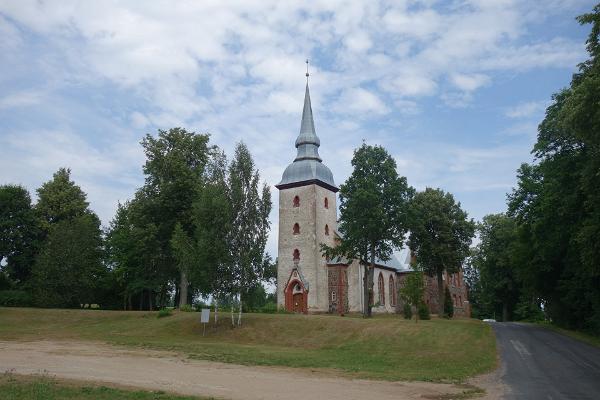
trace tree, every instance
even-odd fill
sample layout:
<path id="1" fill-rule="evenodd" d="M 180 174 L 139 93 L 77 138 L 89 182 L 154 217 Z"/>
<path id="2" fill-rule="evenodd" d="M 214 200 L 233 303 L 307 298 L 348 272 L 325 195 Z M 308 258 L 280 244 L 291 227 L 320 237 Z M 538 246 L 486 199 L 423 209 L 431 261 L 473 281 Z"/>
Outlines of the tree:
<path id="1" fill-rule="evenodd" d="M 143 169 L 146 176 L 145 184 L 142 190 L 149 201 L 144 204 L 149 207 L 146 211 L 146 215 L 152 219 L 152 224 L 157 228 L 156 235 L 158 245 L 153 251 L 157 265 L 161 273 L 175 278 L 178 273 L 179 289 L 179 305 L 189 304 L 189 280 L 185 268 L 178 270 L 176 261 L 172 253 L 171 241 L 175 227 L 179 223 L 183 231 L 189 236 L 193 234 L 192 214 L 194 201 L 198 196 L 202 186 L 202 180 L 205 168 L 212 150 L 208 145 L 209 136 L 205 134 L 197 134 L 193 132 L 189 132 L 182 128 L 173 128 L 168 131 L 159 130 L 157 139 L 147 134 L 141 143 L 147 159 Z"/>
<path id="2" fill-rule="evenodd" d="M 250 289 L 254 287 L 263 277 L 265 269 L 271 260 L 266 257 L 265 250 L 270 223 L 268 217 L 272 207 L 270 190 L 266 184 L 262 187 L 262 194 L 259 189 L 260 178 L 248 149 L 244 143 L 238 143 L 235 150 L 235 154 L 228 171 L 229 189 L 228 195 L 231 209 L 231 231 L 227 239 L 233 269 L 232 280 L 234 289 L 237 293 L 239 300 L 239 311 L 237 325 L 241 324 L 243 298 L 247 296 Z"/>
<path id="3" fill-rule="evenodd" d="M 444 288 L 443 275 L 444 271 L 451 274 L 457 272 L 465 259 L 469 254 L 469 247 L 474 234 L 475 226 L 473 220 L 467 219 L 467 213 L 460 208 L 460 203 L 456 203 L 452 195 L 439 189 L 426 188 L 426 190 L 415 195 L 411 202 L 411 223 L 409 241 L 409 247 L 414 252 L 417 261 L 428 275 L 437 277 L 438 289 L 438 305 L 441 314 L 444 301 Z"/>
<path id="4" fill-rule="evenodd" d="M 42 307 L 79 307 L 85 304 L 94 303 L 97 284 L 102 278 L 106 272 L 102 260 L 102 242 L 99 219 L 90 213 L 70 219 L 64 219 L 52 224 L 32 271 L 33 279 L 33 291 L 35 304 Z"/>
<path id="5" fill-rule="evenodd" d="M 400 296 L 407 305 L 415 307 L 415 322 L 417 322 L 419 317 L 418 309 L 420 304 L 423 303 L 423 299 L 425 288 L 424 274 L 414 263 L 413 267 L 413 271 L 407 275 L 403 285 L 400 289 Z"/>
<path id="6" fill-rule="evenodd" d="M 339 246 L 335 247 L 321 246 L 326 257 L 342 256 L 352 259 L 359 259 L 364 267 L 363 282 L 364 309 L 363 314 L 366 318 L 371 316 L 371 305 L 369 300 L 373 291 L 373 277 L 376 260 L 384 261 L 389 260 L 394 250 L 402 246 L 408 228 L 407 207 L 414 190 L 407 185 L 406 177 L 400 177 L 396 170 L 396 163 L 383 147 L 364 144 L 354 152 L 352 161 L 353 173 L 340 188 L 340 215 L 338 228 L 343 237 Z"/>
<path id="7" fill-rule="evenodd" d="M 446 285 L 444 295 L 444 317 L 448 318 L 452 318 L 454 314 L 454 306 L 450 291 L 448 287 Z"/>
<path id="8" fill-rule="evenodd" d="M 67 168 L 60 168 L 57 172 L 53 174 L 53 178 L 37 189 L 38 199 L 35 209 L 40 220 L 41 227 L 45 233 L 49 232 L 51 225 L 62 221 L 71 220 L 86 215 L 91 215 L 85 193 L 70 178 L 71 170 Z"/>
<path id="9" fill-rule="evenodd" d="M 0 190 L 0 263 L 3 259 L 6 264 L 4 268 L 12 280 L 22 284 L 29 279 L 37 250 L 39 246 L 38 240 L 39 230 L 39 225 L 32 206 L 29 193 L 24 187 L 16 185 L 1 185 Z"/>
<path id="10" fill-rule="evenodd" d="M 472 262 L 479 274 L 482 308 L 488 312 L 495 314 L 497 310 L 501 312 L 503 321 L 509 320 L 521 292 L 518 276 L 519 260 L 516 252 L 518 244 L 517 227 L 513 219 L 503 214 L 486 215 L 478 226 L 480 242 L 477 246 Z"/>

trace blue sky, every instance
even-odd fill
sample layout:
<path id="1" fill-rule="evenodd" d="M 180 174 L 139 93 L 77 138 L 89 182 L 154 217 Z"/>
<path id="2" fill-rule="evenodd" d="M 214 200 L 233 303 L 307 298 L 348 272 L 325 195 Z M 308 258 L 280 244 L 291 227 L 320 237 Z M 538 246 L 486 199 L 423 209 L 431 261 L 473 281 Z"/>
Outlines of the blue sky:
<path id="1" fill-rule="evenodd" d="M 176 126 L 213 135 L 211 140 L 231 155 L 235 143 L 242 140 L 249 145 L 264 180 L 273 187 L 274 205 L 269 251 L 276 253 L 278 191 L 273 186 L 295 154 L 293 143 L 299 131 L 305 80 L 305 58 L 311 59 L 311 95 L 321 156 L 333 172 L 336 183 L 342 183 L 351 172 L 352 151 L 363 142 L 383 145 L 397 160 L 399 172 L 416 188 L 437 187 L 452 192 L 474 219 L 505 210 L 505 197 L 515 183 L 515 171 L 522 162 L 531 161 L 530 151 L 536 136 L 536 128 L 553 93 L 568 85 L 577 64 L 586 58 L 584 43 L 590 27 L 580 27 L 574 17 L 592 9 L 594 1 L 567 0 L 409 1 L 201 1 L 0 1 L 0 146 L 2 157 L 0 183 L 21 183 L 33 192 L 61 166 L 71 167 L 74 180 L 87 192 L 92 207 L 107 225 L 119 201 L 126 201 L 143 182 L 142 167 L 144 159 L 139 142 L 143 135 Z"/>

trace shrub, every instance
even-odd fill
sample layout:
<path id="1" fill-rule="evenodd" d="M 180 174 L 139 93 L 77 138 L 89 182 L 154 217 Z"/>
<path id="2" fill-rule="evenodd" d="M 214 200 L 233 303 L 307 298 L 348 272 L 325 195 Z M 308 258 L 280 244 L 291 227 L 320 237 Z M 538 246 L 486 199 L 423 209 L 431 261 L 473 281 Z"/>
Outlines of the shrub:
<path id="1" fill-rule="evenodd" d="M 403 307 L 403 315 L 405 319 L 410 320 L 412 317 L 412 308 L 410 304 L 406 303 L 405 303 Z"/>
<path id="2" fill-rule="evenodd" d="M 33 302 L 32 297 L 30 293 L 22 290 L 0 290 L 0 306 L 17 307 L 27 307 L 32 306 Z"/>
<path id="3" fill-rule="evenodd" d="M 193 312 L 195 311 L 194 307 L 188 304 L 185 304 L 179 308 L 180 311 L 185 312 Z"/>
<path id="4" fill-rule="evenodd" d="M 423 320 L 429 320 L 430 318 L 429 308 L 425 303 L 421 303 L 418 307 L 418 314 L 420 319 Z"/>
<path id="5" fill-rule="evenodd" d="M 269 302 L 267 303 L 258 309 L 258 312 L 262 313 L 266 313 L 271 314 L 277 313 L 277 304 L 274 302 Z"/>
<path id="6" fill-rule="evenodd" d="M 159 310 L 157 314 L 157 318 L 161 318 L 171 316 L 172 314 L 172 310 L 168 308 L 163 308 Z"/>
<path id="7" fill-rule="evenodd" d="M 445 291 L 443 316 L 446 318 L 452 318 L 454 314 L 454 308 L 453 303 L 450 292 L 448 287 L 446 285 Z"/>

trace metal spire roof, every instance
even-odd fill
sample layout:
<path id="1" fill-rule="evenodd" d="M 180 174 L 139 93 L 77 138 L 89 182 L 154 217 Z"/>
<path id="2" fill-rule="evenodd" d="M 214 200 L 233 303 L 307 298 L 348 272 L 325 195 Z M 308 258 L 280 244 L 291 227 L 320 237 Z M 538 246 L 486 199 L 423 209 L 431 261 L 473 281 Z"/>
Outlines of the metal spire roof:
<path id="1" fill-rule="evenodd" d="M 307 80 L 300 132 L 295 142 L 295 146 L 297 149 L 297 155 L 293 163 L 288 166 L 284 172 L 281 181 L 276 187 L 282 189 L 289 185 L 319 183 L 333 191 L 337 191 L 331 171 L 323 164 L 318 152 L 320 141 L 315 131 L 308 81 L 308 71 L 306 72 Z"/>

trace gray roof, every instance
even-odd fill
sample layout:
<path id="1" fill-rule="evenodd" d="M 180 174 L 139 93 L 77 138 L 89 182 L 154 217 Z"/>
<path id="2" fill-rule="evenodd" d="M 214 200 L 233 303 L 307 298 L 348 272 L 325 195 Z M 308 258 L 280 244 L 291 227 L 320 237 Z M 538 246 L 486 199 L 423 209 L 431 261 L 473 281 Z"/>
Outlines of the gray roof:
<path id="1" fill-rule="evenodd" d="M 300 132 L 295 142 L 295 146 L 297 149 L 297 155 L 293 162 L 285 170 L 283 174 L 282 179 L 277 186 L 317 180 L 338 190 L 333 179 L 333 175 L 329 168 L 323 164 L 318 152 L 320 141 L 316 134 L 314 124 L 308 83 L 307 81 Z"/>

